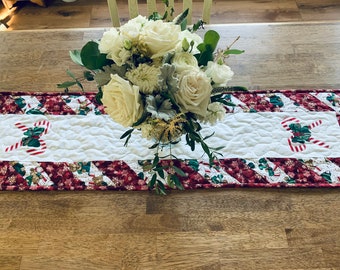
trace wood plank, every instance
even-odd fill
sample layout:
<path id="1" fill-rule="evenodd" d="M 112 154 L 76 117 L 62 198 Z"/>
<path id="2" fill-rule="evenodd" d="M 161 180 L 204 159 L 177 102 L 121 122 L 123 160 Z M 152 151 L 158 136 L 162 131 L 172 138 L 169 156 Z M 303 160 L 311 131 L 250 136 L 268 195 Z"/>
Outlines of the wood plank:
<path id="1" fill-rule="evenodd" d="M 340 208 L 339 189 L 262 189 L 247 189 L 200 190 L 180 192 L 171 192 L 167 197 L 160 197 L 148 192 L 3 192 L 0 197 L 0 261 L 1 269 L 152 269 L 252 269 L 339 270 Z M 303 18 L 301 8 L 316 10 L 322 1 L 295 1 L 279 1 L 280 6 L 275 6 L 274 1 L 238 1 L 242 9 L 235 8 L 234 13 L 253 5 L 254 15 L 250 20 L 281 20 L 301 21 L 299 23 L 277 24 L 252 24 L 230 25 L 221 31 L 221 45 L 227 46 L 240 34 L 241 38 L 235 47 L 246 50 L 246 54 L 230 58 L 230 64 L 236 73 L 232 84 L 246 85 L 251 88 L 340 88 L 339 28 L 338 23 L 302 23 Z M 104 29 L 74 29 L 70 30 L 12 31 L 0 33 L 0 86 L 2 90 L 58 91 L 56 83 L 69 79 L 64 71 L 69 68 L 80 75 L 81 70 L 70 61 L 67 51 L 81 47 L 87 40 L 100 38 Z M 82 13 L 73 25 L 108 25 L 102 0 L 96 6 L 89 0 L 81 0 L 68 4 L 55 0 L 50 10 L 39 8 L 41 12 L 50 12 L 54 8 L 58 10 L 76 10 L 75 2 Z M 28 27 L 44 28 L 48 23 L 45 16 L 38 26 L 25 19 Z M 52 12 L 50 21 L 60 19 L 60 14 L 53 18 Z M 27 4 L 23 10 L 29 15 Z M 96 90 L 86 85 L 88 91 Z M 329 12 L 328 7 L 319 11 Z M 271 12 L 277 15 L 265 17 Z M 52 22 L 47 27 L 56 27 Z M 266 6 L 270 11 L 262 11 Z"/>
<path id="2" fill-rule="evenodd" d="M 319 248 L 308 248 L 290 249 L 279 248 L 275 249 L 260 249 L 227 251 L 221 254 L 221 270 L 233 269 L 238 270 L 259 269 L 264 270 L 285 269 L 289 268 L 296 269 L 318 269 L 327 267 L 327 263 L 322 259 L 322 250 Z"/>
<path id="3" fill-rule="evenodd" d="M 13 256 L 6 256 L 0 255 L 0 265 L 2 270 L 20 270 L 21 258 L 21 256 L 11 255 Z"/>
<path id="4" fill-rule="evenodd" d="M 244 189 L 240 190 L 228 189 L 229 190 L 173 192 L 166 197 L 161 197 L 145 192 L 54 192 L 25 193 L 7 192 L 2 194 L 1 199 L 0 215 L 11 221 L 10 226 L 4 226 L 1 232 L 2 239 L 10 241 L 10 245 L 0 241 L 0 245 L 6 256 L 14 252 L 18 256 L 22 256 L 21 269 L 79 269 L 80 265 L 83 269 L 133 269 L 139 267 L 143 269 L 156 269 L 161 266 L 165 269 L 173 269 L 180 264 L 186 269 L 252 269 L 260 264 L 262 269 L 318 269 L 336 267 L 338 255 L 334 241 L 328 241 L 332 230 L 335 236 L 340 233 L 339 218 L 340 201 L 337 190 L 313 189 L 315 190 L 293 189 L 270 190 L 266 189 Z M 304 239 L 294 237 L 305 230 Z M 7 263 L 14 265 L 12 257 Z M 326 233 L 322 233 L 326 228 L 332 228 Z M 326 202 L 330 202 L 331 208 L 326 206 Z M 318 233 L 326 238 L 316 236 Z"/>
<path id="5" fill-rule="evenodd" d="M 242 85 L 252 89 L 314 88 L 340 88 L 340 77 L 338 70 L 340 63 L 340 55 L 338 49 L 340 45 L 340 38 L 337 34 L 340 30 L 340 25 L 335 23 L 306 24 L 299 23 L 295 24 L 252 24 L 246 25 L 231 24 L 227 26 L 213 26 L 221 35 L 220 47 L 229 46 L 239 34 L 241 37 L 234 47 L 245 50 L 245 53 L 236 57 L 232 55 L 228 63 L 236 74 L 230 84 Z M 2 39 L 0 57 L 2 61 L 0 68 L 2 90 L 51 91 L 61 91 L 56 88 L 56 84 L 69 79 L 65 71 L 68 68 L 78 75 L 82 74 L 82 69 L 70 61 L 68 54 L 68 50 L 79 49 L 90 39 L 99 39 L 104 30 L 88 29 L 85 34 L 80 28 L 68 31 L 56 30 L 29 32 L 25 31 L 19 32 L 13 31 L 4 36 L 0 32 L 0 39 Z M 87 91 L 95 91 L 93 84 L 85 84 Z M 29 49 L 24 46 L 24 42 L 29 43 Z"/>
<path id="6" fill-rule="evenodd" d="M 296 0 L 301 16 L 301 17 L 304 21 L 323 20 L 339 20 L 340 16 L 340 2 L 337 0 L 325 0 L 321 1 L 317 0 Z"/>
<path id="7" fill-rule="evenodd" d="M 282 0 L 278 1 L 272 0 L 263 1 L 257 0 L 218 0 L 213 2 L 211 13 L 211 19 L 210 23 L 214 24 L 221 23 L 243 23 L 266 22 L 326 21 L 333 20 L 339 20 L 340 4 L 338 0 Z M 40 7 L 31 3 L 21 2 L 20 6 L 14 14 L 13 18 L 8 21 L 11 30 L 28 29 L 67 28 L 96 27 L 109 27 L 112 25 L 106 0 L 80 0 L 70 3 L 66 3 L 61 0 L 50 0 L 47 8 Z M 122 22 L 126 22 L 129 17 L 128 6 L 126 1 L 117 1 Z M 194 1 L 193 10 L 193 22 L 202 17 L 201 12 L 203 5 L 202 1 Z M 139 10 L 142 15 L 147 15 L 147 9 L 144 1 Z M 182 4 L 176 0 L 175 5 L 175 12 L 178 13 L 182 10 Z M 163 10 L 164 6 L 159 0 L 157 4 L 159 10 Z M 1 14 L 5 14 L 5 8 L 0 6 L 0 20 Z"/>

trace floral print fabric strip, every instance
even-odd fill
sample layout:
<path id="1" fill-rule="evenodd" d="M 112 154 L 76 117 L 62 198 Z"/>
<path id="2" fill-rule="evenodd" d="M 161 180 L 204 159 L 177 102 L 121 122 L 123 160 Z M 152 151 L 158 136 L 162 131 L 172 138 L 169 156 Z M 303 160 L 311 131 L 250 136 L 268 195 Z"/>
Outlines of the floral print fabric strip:
<path id="1" fill-rule="evenodd" d="M 211 167 L 203 160 L 198 159 L 174 160 L 160 160 L 163 165 L 172 162 L 186 174 L 179 178 L 185 189 L 229 187 L 340 187 L 340 157 L 334 156 L 302 157 L 281 157 L 275 156 L 259 158 L 221 158 L 215 166 Z M 151 161 L 145 160 L 134 161 L 130 160 L 77 160 L 64 162 L 23 160 L 0 160 L 0 190 L 148 190 L 147 183 L 150 179 L 149 175 L 142 170 L 142 166 Z M 340 90 L 273 90 L 269 91 L 235 92 L 225 93 L 230 105 L 225 107 L 226 114 L 273 112 L 332 112 L 340 125 Z M 38 114 L 45 115 L 71 115 L 84 116 L 105 114 L 103 107 L 96 102 L 95 93 L 68 94 L 62 93 L 0 93 L 0 114 L 16 114 L 20 123 L 20 115 Z M 280 124 L 291 136 L 288 141 L 292 151 L 300 154 L 308 144 L 317 146 L 324 150 L 328 144 L 313 137 L 313 130 L 322 124 L 317 118 L 311 125 L 303 125 L 297 118 L 293 117 Z M 16 145 L 8 146 L 10 151 L 25 144 L 31 147 L 31 155 L 38 154 L 45 151 L 46 144 L 44 139 L 50 128 L 49 123 L 45 122 L 37 122 L 31 127 L 18 124 L 16 128 L 23 133 Z"/>

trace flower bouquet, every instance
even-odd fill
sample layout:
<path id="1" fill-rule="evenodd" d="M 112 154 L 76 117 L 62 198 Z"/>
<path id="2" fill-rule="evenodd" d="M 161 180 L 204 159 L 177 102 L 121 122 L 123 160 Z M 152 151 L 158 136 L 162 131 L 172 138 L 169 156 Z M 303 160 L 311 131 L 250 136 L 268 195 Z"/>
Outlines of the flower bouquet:
<path id="1" fill-rule="evenodd" d="M 211 136 L 203 137 L 200 133 L 202 123 L 214 124 L 225 116 L 225 105 L 230 105 L 224 97 L 224 92 L 231 89 L 227 84 L 233 75 L 233 71 L 226 65 L 225 60 L 230 54 L 239 54 L 244 51 L 231 49 L 231 45 L 224 49 L 216 49 L 220 36 L 216 31 L 210 30 L 206 32 L 203 39 L 195 32 L 200 28 L 204 28 L 202 20 L 190 28 L 186 24 L 188 9 L 172 21 L 166 21 L 167 15 L 161 16 L 156 13 L 149 17 L 139 16 L 129 21 L 118 29 L 113 28 L 103 34 L 102 38 L 98 41 L 89 41 L 80 51 L 76 50 L 70 52 L 71 59 L 76 63 L 86 68 L 83 79 L 96 81 L 98 89 L 97 100 L 102 103 L 106 111 L 114 121 L 129 129 L 120 137 L 125 140 L 126 146 L 134 131 L 139 131 L 140 135 L 153 142 L 149 149 L 154 149 L 155 153 L 153 160 L 143 162 L 143 168 L 150 176 L 147 180 L 150 189 L 155 189 L 158 193 L 165 194 L 166 186 L 183 189 L 180 178 L 185 176 L 184 172 L 172 161 L 166 165 L 161 165 L 160 159 L 177 159 L 171 153 L 171 146 L 179 142 L 182 135 L 191 150 L 195 150 L 195 143 L 200 144 L 209 159 L 209 163 L 213 165 L 220 149 L 208 146 L 205 141 Z M 83 88 L 80 79 L 75 77 L 68 69 L 67 73 L 74 79 L 58 85 L 58 87 L 67 89 L 75 84 Z M 166 156 L 159 156 L 160 150 L 164 145 L 170 145 L 170 154 Z"/>

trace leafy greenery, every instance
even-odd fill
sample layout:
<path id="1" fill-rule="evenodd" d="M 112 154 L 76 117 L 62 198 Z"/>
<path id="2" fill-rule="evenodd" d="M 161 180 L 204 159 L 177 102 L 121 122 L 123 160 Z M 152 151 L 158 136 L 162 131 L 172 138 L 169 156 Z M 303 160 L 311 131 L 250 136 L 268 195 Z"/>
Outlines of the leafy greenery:
<path id="1" fill-rule="evenodd" d="M 210 30 L 205 33 L 203 43 L 199 44 L 197 48 L 200 52 L 201 53 L 195 55 L 198 61 L 199 65 L 201 65 L 206 66 L 209 61 L 213 61 L 214 59 L 214 53 L 217 45 L 220 38 L 219 34 L 215 31 L 214 30 Z"/>

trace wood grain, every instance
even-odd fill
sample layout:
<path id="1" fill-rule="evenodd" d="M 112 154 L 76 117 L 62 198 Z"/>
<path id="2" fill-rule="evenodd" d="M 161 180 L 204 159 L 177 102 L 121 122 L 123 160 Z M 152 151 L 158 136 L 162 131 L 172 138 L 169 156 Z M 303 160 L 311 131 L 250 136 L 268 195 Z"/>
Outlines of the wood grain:
<path id="1" fill-rule="evenodd" d="M 340 2 L 336 0 L 268 0 L 264 1 L 258 0 L 214 0 L 211 12 L 211 24 L 226 23 L 243 23 L 266 22 L 293 22 L 326 21 L 339 20 L 340 8 Z M 72 3 L 66 3 L 61 0 L 50 0 L 46 9 L 30 3 L 22 2 L 14 13 L 11 19 L 6 19 L 9 29 L 13 30 L 58 28 L 108 27 L 112 25 L 110 20 L 108 8 L 106 0 L 78 0 Z M 118 3 L 122 23 L 128 21 L 128 8 L 126 0 L 120 0 Z M 193 6 L 193 21 L 201 18 L 202 1 L 196 0 Z M 182 9 L 181 3 L 175 0 L 175 11 L 180 12 Z M 146 4 L 140 6 L 140 13 L 146 16 Z M 158 6 L 159 10 L 163 10 L 163 4 L 158 0 Z M 0 20 L 2 11 L 0 5 Z"/>
<path id="2" fill-rule="evenodd" d="M 2 192 L 0 198 L 0 270 L 24 270 L 133 269 L 169 269 L 212 270 L 231 269 L 340 270 L 340 196 L 338 189 L 234 189 L 230 189 L 172 192 L 165 198 L 146 192 Z M 340 24 L 332 22 L 302 22 L 323 1 L 278 1 L 284 10 L 295 10 L 294 2 L 299 9 L 285 16 L 300 21 L 281 24 L 237 24 L 213 27 L 222 35 L 221 45 L 228 46 L 239 34 L 241 38 L 235 47 L 246 50 L 245 54 L 230 58 L 230 64 L 236 73 L 233 83 L 247 86 L 252 89 L 263 88 L 340 88 L 339 68 L 340 64 Z M 104 29 L 19 30 L 0 33 L 0 87 L 2 91 L 58 91 L 56 84 L 68 79 L 64 70 L 69 68 L 79 75 L 82 71 L 69 60 L 68 50 L 80 48 L 87 40 L 100 38 Z M 70 28 L 81 24 L 101 26 L 107 22 L 102 14 L 105 10 L 100 0 L 97 5 L 92 4 L 91 15 L 70 15 L 76 22 L 69 23 Z M 253 2 L 254 15 L 269 12 L 263 10 L 266 2 L 269 10 L 275 8 L 274 1 L 227 1 L 241 4 Z M 37 28 L 56 27 L 42 15 L 41 20 Z M 85 1 L 78 0 L 78 11 L 86 6 Z M 337 9 L 337 1 L 325 1 L 332 7 Z M 88 91 L 94 90 L 93 86 L 86 85 Z"/>
<path id="3" fill-rule="evenodd" d="M 2 224 L 0 238 L 2 269 L 337 269 L 340 233 L 340 203 L 338 190 L 304 189 L 227 189 L 229 190 L 172 192 L 168 197 L 161 197 L 145 192 L 61 192 L 17 193 L 7 192 L 2 194 L 0 212 Z"/>
<path id="4" fill-rule="evenodd" d="M 287 23 L 285 24 L 243 24 L 215 25 L 214 27 L 221 35 L 220 47 L 225 47 L 231 44 L 239 34 L 241 38 L 234 47 L 245 50 L 244 54 L 232 57 L 227 61 L 236 74 L 230 84 L 242 85 L 252 89 L 325 88 L 340 88 L 340 75 L 338 71 L 340 64 L 340 54 L 338 48 L 340 48 L 340 23 Z M 68 51 L 81 48 L 88 40 L 100 38 L 104 29 L 89 28 L 85 29 L 54 30 L 38 31 L 19 30 L 0 33 L 0 58 L 1 62 L 0 69 L 0 74 L 1 89 L 11 91 L 60 91 L 55 85 L 69 79 L 64 70 L 70 69 L 79 76 L 82 74 L 82 69 L 74 64 L 69 58 Z M 87 91 L 95 91 L 95 84 L 85 84 Z"/>

